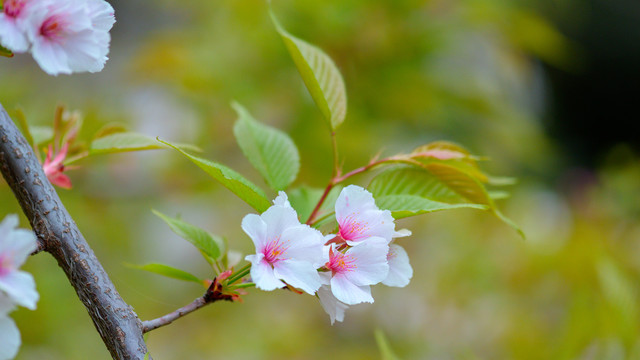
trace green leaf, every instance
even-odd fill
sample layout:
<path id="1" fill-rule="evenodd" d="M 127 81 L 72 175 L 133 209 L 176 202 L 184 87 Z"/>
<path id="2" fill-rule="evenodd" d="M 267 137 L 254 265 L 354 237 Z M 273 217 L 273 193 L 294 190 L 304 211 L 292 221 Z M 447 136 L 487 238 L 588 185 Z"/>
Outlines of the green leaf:
<path id="1" fill-rule="evenodd" d="M 216 180 L 231 191 L 248 204 L 261 213 L 270 207 L 270 203 L 263 191 L 254 184 L 235 171 L 221 164 L 204 159 L 188 154 L 177 146 L 167 142 L 160 140 L 159 141 L 173 148 L 185 156 Z"/>
<path id="2" fill-rule="evenodd" d="M 486 205 L 462 203 L 463 204 L 449 204 L 431 200 L 419 196 L 407 195 L 389 195 L 376 198 L 376 203 L 380 208 L 390 210 L 394 218 L 397 219 L 438 211 L 462 208 L 471 208 L 483 210 L 489 209 Z"/>
<path id="3" fill-rule="evenodd" d="M 188 281 L 197 283 L 202 284 L 203 280 L 200 279 L 194 275 L 187 272 L 164 264 L 154 263 L 143 265 L 128 265 L 131 267 L 146 271 L 175 279 L 184 281 Z"/>
<path id="4" fill-rule="evenodd" d="M 463 171 L 477 180 L 484 183 L 488 182 L 488 177 L 479 168 L 476 161 L 478 157 L 472 155 L 468 150 L 457 144 L 445 141 L 437 141 L 416 148 L 411 154 L 411 158 L 418 161 L 423 164 L 440 163 L 449 164 Z"/>
<path id="5" fill-rule="evenodd" d="M 374 333 L 377 345 L 383 360 L 397 360 L 399 359 L 396 354 L 392 350 L 386 337 L 383 331 L 379 328 L 377 328 Z"/>
<path id="6" fill-rule="evenodd" d="M 106 137 L 106 136 L 118 133 L 123 133 L 127 132 L 127 129 L 125 125 L 117 123 L 111 123 L 104 125 L 101 129 L 97 131 L 93 138 L 96 139 Z"/>
<path id="7" fill-rule="evenodd" d="M 35 143 L 31 133 L 30 128 L 26 119 L 26 117 L 22 109 L 18 108 L 17 110 L 16 108 L 16 114 L 15 118 L 17 119 L 17 124 L 19 127 L 23 135 L 29 144 L 32 148 L 35 147 Z M 0 46 L 0 53 L 2 48 Z"/>
<path id="8" fill-rule="evenodd" d="M 94 140 L 90 146 L 90 155 L 100 154 L 124 152 L 161 149 L 169 148 L 152 138 L 141 134 L 129 132 L 122 132 L 120 133 L 114 133 Z M 178 147 L 193 151 L 199 151 L 199 149 L 193 145 L 183 144 L 174 144 Z"/>
<path id="9" fill-rule="evenodd" d="M 54 138 L 54 133 L 52 128 L 47 126 L 31 126 L 30 130 L 33 138 L 33 141 L 36 145 L 41 144 L 50 140 Z"/>
<path id="10" fill-rule="evenodd" d="M 451 189 L 436 177 L 423 169 L 415 167 L 400 166 L 391 168 L 381 173 L 374 178 L 368 187 L 376 199 L 384 196 L 397 195 L 409 195 L 421 197 L 425 199 L 441 203 L 452 204 L 457 204 L 470 203 L 466 199 Z"/>
<path id="11" fill-rule="evenodd" d="M 297 148 L 292 140 L 286 133 L 256 121 L 247 110 L 238 103 L 233 103 L 233 107 L 239 115 L 234 127 L 234 133 L 238 143 L 244 154 L 265 179 L 268 185 L 276 191 L 285 189 L 296 179 L 300 166 L 300 157 Z"/>
<path id="12" fill-rule="evenodd" d="M 271 13 L 272 20 L 278 32 L 281 36 L 306 86 L 321 112 L 327 121 L 331 129 L 334 130 L 344 121 L 347 109 L 347 101 L 345 85 L 342 77 L 337 67 L 330 57 L 317 47 L 295 37 L 289 33 L 281 26 L 273 13 Z"/>
<path id="13" fill-rule="evenodd" d="M 13 55 L 12 51 L 0 45 L 0 56 L 9 57 L 13 57 Z"/>
<path id="14" fill-rule="evenodd" d="M 388 169 L 374 178 L 368 187 L 376 199 L 377 204 L 382 208 L 389 209 L 396 217 L 406 217 L 434 211 L 462 208 L 471 208 L 489 210 L 505 223 L 512 227 L 523 237 L 525 236 L 515 223 L 503 215 L 496 207 L 482 183 L 460 170 L 449 164 L 435 163 L 428 163 L 424 167 L 410 166 L 401 166 Z"/>
<path id="15" fill-rule="evenodd" d="M 473 203 L 494 206 L 487 192 L 482 183 L 459 167 L 454 166 L 450 164 L 436 163 L 425 164 L 427 169 L 449 188 Z"/>
<path id="16" fill-rule="evenodd" d="M 174 233 L 188 241 L 201 251 L 206 255 L 215 260 L 219 260 L 224 252 L 224 239 L 214 236 L 205 230 L 193 225 L 178 219 L 169 217 L 153 209 L 152 212 L 166 222 Z"/>

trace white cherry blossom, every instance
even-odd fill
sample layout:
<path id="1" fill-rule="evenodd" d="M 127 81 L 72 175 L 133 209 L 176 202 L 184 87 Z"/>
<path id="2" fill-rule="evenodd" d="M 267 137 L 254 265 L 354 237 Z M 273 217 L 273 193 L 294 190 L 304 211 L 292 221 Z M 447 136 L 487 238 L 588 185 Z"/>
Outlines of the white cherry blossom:
<path id="1" fill-rule="evenodd" d="M 242 228 L 253 241 L 257 251 L 255 255 L 249 255 L 244 258 L 252 263 L 251 276 L 257 288 L 268 291 L 283 287 L 288 284 L 313 295 L 322 284 L 317 269 L 323 262 L 323 236 L 319 231 L 299 222 L 297 214 L 289 203 L 285 192 L 280 192 L 273 205 L 260 216 L 253 214 L 246 215 L 242 222 Z"/>
<path id="2" fill-rule="evenodd" d="M 2 0 L 3 9 L 0 13 L 0 44 L 10 50 L 17 53 L 26 52 L 29 48 L 29 42 L 25 30 L 25 21 L 29 12 L 29 8 L 37 1 L 31 0 Z"/>
<path id="3" fill-rule="evenodd" d="M 69 74 L 73 72 L 96 72 L 102 70 L 107 59 L 110 39 L 109 31 L 114 23 L 113 8 L 106 2 L 102 0 L 40 0 L 37 5 L 30 7 L 26 21 L 25 30 L 30 43 L 32 55 L 44 71 L 52 75 L 63 74 Z"/>
<path id="4" fill-rule="evenodd" d="M 389 247 L 385 239 L 378 237 L 372 237 L 359 245 L 341 250 L 334 244 L 329 245 L 329 261 L 324 265 L 331 273 L 330 284 L 333 295 L 340 301 L 349 306 L 363 302 L 374 302 L 369 285 L 374 285 L 386 279 L 388 272 L 387 256 Z"/>

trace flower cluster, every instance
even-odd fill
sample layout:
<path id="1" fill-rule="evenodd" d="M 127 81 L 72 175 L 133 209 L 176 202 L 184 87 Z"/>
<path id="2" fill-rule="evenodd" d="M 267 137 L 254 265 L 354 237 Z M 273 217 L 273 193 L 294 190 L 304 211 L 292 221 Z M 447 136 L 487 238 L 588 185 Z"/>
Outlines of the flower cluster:
<path id="1" fill-rule="evenodd" d="M 106 61 L 109 48 L 110 36 L 109 32 L 115 22 L 114 11 L 110 4 L 102 0 L 2 0 L 2 12 L 0 12 L 0 44 L 16 53 L 20 53 L 30 51 L 37 62 L 44 71 L 51 75 L 68 74 L 75 72 L 97 72 L 102 70 Z"/>
<path id="2" fill-rule="evenodd" d="M 258 253 L 245 258 L 252 263 L 251 277 L 258 288 L 269 291 L 287 286 L 300 289 L 308 293 L 317 295 L 323 308 L 330 316 L 332 324 L 336 321 L 343 321 L 345 311 L 349 305 L 374 301 L 371 292 L 371 286 L 380 283 L 390 286 L 403 287 L 408 284 L 413 272 L 406 251 L 392 241 L 396 238 L 411 235 L 408 230 L 396 231 L 394 220 L 389 211 L 378 209 L 371 193 L 361 187 L 350 185 L 343 189 L 336 201 L 335 212 L 338 228 L 337 233 L 325 236 L 317 230 L 299 222 L 296 211 L 290 206 L 285 192 L 280 192 L 273 205 L 261 215 L 249 214 L 243 219 L 242 228 L 252 238 Z"/>
<path id="3" fill-rule="evenodd" d="M 0 360 L 14 358 L 21 343 L 20 334 L 14 322 L 8 315 L 17 305 L 23 306 L 32 310 L 35 309 L 39 296 L 35 288 L 34 278 L 28 273 L 18 270 L 25 260 L 36 248 L 36 238 L 32 232 L 22 229 L 16 229 L 18 218 L 14 215 L 8 215 L 0 224 Z"/>

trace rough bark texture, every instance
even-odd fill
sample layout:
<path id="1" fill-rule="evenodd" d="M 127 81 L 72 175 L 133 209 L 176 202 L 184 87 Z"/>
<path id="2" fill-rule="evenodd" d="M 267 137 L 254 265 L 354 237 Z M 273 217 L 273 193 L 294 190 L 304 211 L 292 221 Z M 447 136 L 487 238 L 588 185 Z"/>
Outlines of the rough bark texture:
<path id="1" fill-rule="evenodd" d="M 79 298 L 86 308 L 106 346 L 114 359 L 143 359 L 147 350 L 143 339 L 142 324 L 135 312 L 121 297 L 64 206 L 55 190 L 46 177 L 39 161 L 34 155 L 30 146 L 11 120 L 0 104 L 0 171 L 14 193 L 38 238 L 40 248 L 52 255 L 64 271 Z"/>

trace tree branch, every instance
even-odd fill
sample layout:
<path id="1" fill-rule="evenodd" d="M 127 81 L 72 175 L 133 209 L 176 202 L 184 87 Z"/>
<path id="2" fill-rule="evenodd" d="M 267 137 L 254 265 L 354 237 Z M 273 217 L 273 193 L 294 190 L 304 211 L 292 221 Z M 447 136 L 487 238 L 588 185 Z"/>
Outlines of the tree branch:
<path id="1" fill-rule="evenodd" d="M 206 296 L 203 296 L 196 299 L 191 303 L 161 317 L 143 322 L 143 333 L 151 331 L 163 326 L 167 325 L 171 323 L 177 319 L 190 313 L 201 308 L 210 303 L 206 298 Z"/>
<path id="2" fill-rule="evenodd" d="M 233 301 L 239 299 L 239 295 L 226 292 L 222 284 L 218 282 L 218 278 L 215 278 L 203 296 L 196 299 L 191 303 L 161 317 L 143 322 L 143 334 L 169 324 L 178 319 L 209 304 L 220 300 L 229 301 Z"/>
<path id="3" fill-rule="evenodd" d="M 121 297 L 64 206 L 55 190 L 44 174 L 42 166 L 25 139 L 8 116 L 4 109 L 0 104 L 0 171 L 10 187 L 28 219 L 40 242 L 39 246 L 54 257 L 67 276 L 79 298 L 86 308 L 103 341 L 114 359 L 143 359 L 147 351 L 142 335 L 142 324 L 135 312 Z"/>

